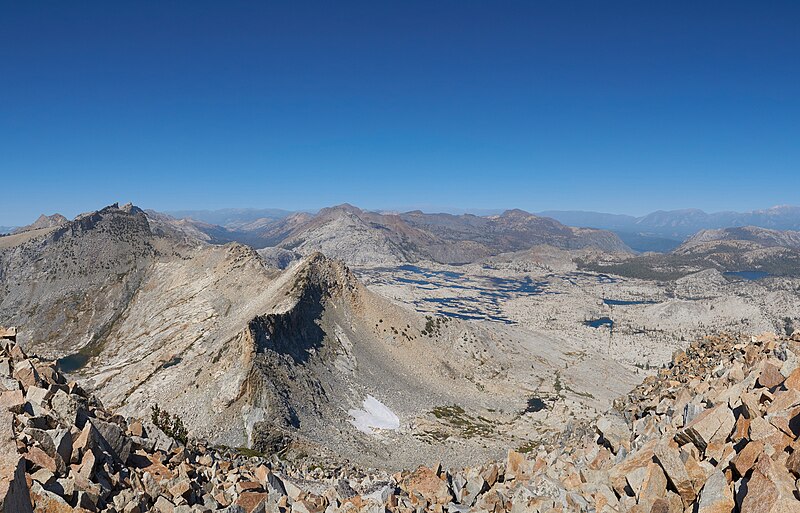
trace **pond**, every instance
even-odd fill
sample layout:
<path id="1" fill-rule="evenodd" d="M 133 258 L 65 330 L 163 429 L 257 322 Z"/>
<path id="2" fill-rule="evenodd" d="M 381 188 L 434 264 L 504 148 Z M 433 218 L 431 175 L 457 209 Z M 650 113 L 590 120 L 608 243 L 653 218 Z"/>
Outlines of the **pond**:
<path id="1" fill-rule="evenodd" d="M 541 398 L 537 397 L 532 397 L 528 399 L 526 408 L 524 413 L 533 413 L 538 412 L 546 408 L 546 404 Z"/>
<path id="2" fill-rule="evenodd" d="M 90 358 L 90 356 L 82 353 L 77 353 L 57 359 L 56 362 L 57 368 L 62 372 L 67 374 L 75 372 L 85 366 Z"/>
<path id="3" fill-rule="evenodd" d="M 740 278 L 750 281 L 754 281 L 770 276 L 770 274 L 766 272 L 760 271 L 728 271 L 723 273 L 726 276 Z"/>
<path id="4" fill-rule="evenodd" d="M 623 300 L 607 299 L 603 299 L 603 303 L 610 306 L 640 305 L 647 304 L 655 304 L 659 302 L 650 300 Z"/>
<path id="5" fill-rule="evenodd" d="M 601 317 L 601 318 L 589 320 L 584 321 L 584 325 L 589 326 L 593 328 L 599 328 L 603 326 L 607 326 L 613 331 L 614 322 L 611 318 L 607 317 Z"/>

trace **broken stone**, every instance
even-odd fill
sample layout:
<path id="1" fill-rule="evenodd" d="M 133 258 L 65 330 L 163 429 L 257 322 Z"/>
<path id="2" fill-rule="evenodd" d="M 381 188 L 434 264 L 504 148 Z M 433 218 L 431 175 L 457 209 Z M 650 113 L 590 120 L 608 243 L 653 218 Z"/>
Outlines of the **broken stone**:
<path id="1" fill-rule="evenodd" d="M 699 450 L 704 451 L 709 443 L 713 441 L 717 441 L 723 443 L 731 433 L 735 424 L 735 419 L 733 413 L 725 403 L 705 411 L 692 420 L 686 427 L 675 436 L 676 441 L 682 444 L 692 442 Z"/>
<path id="2" fill-rule="evenodd" d="M 679 451 L 675 448 L 667 444 L 663 443 L 654 448 L 654 455 L 657 461 L 662 468 L 669 481 L 680 496 L 683 501 L 685 507 L 692 503 L 696 496 L 692 482 L 680 457 Z"/>
<path id="3" fill-rule="evenodd" d="M 619 452 L 620 448 L 625 448 L 626 452 L 630 450 L 630 444 L 631 432 L 626 421 L 620 417 L 614 416 L 603 416 L 597 422 L 596 427 L 603 440 L 615 455 Z"/>
<path id="4" fill-rule="evenodd" d="M 26 480 L 24 460 L 17 450 L 13 425 L 15 416 L 7 410 L 0 410 L 0 510 L 4 513 L 32 513 L 33 509 Z"/>
<path id="5" fill-rule="evenodd" d="M 104 421 L 97 419 L 90 419 L 89 421 L 99 434 L 106 448 L 115 459 L 117 461 L 124 464 L 127 460 L 130 453 L 131 445 L 131 440 L 125 435 L 124 430 L 114 423 Z"/>
<path id="6" fill-rule="evenodd" d="M 403 482 L 401 486 L 411 494 L 418 494 L 429 502 L 441 504 L 446 504 L 452 499 L 446 482 L 441 479 L 430 469 L 426 467 L 419 467 L 416 471 L 412 472 Z"/>
<path id="7" fill-rule="evenodd" d="M 699 499 L 697 513 L 731 513 L 735 506 L 732 492 L 724 474 L 718 470 L 710 475 L 701 491 Z"/>
<path id="8" fill-rule="evenodd" d="M 757 381 L 757 385 L 770 389 L 779 385 L 784 382 L 784 377 L 780 372 L 779 368 L 770 363 L 765 363 Z"/>

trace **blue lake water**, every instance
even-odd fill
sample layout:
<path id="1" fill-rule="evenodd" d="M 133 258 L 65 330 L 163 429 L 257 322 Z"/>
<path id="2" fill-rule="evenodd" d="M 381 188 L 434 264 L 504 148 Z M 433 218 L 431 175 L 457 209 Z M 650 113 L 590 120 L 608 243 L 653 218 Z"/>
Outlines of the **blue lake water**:
<path id="1" fill-rule="evenodd" d="M 56 364 L 59 370 L 64 373 L 72 373 L 84 367 L 88 361 L 90 357 L 87 355 L 79 353 L 75 353 L 61 358 L 56 361 Z"/>
<path id="2" fill-rule="evenodd" d="M 614 322 L 611 318 L 607 317 L 601 317 L 601 318 L 590 320 L 584 321 L 585 325 L 595 328 L 599 328 L 603 326 L 607 326 L 613 331 Z"/>
<path id="3" fill-rule="evenodd" d="M 769 273 L 761 271 L 729 271 L 722 273 L 726 276 L 741 278 L 749 281 L 753 281 L 761 279 L 769 276 Z"/>
<path id="4" fill-rule="evenodd" d="M 650 300 L 623 300 L 607 299 L 603 299 L 603 303 L 610 306 L 640 305 L 645 304 L 655 304 L 659 302 Z"/>

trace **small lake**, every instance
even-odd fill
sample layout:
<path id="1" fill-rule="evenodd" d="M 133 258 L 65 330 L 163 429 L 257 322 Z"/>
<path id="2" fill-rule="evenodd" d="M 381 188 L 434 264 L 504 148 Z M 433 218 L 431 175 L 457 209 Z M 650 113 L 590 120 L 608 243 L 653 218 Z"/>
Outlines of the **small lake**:
<path id="1" fill-rule="evenodd" d="M 726 276 L 739 278 L 750 281 L 754 281 L 770 276 L 770 274 L 766 272 L 760 271 L 728 271 L 723 273 Z"/>
<path id="2" fill-rule="evenodd" d="M 593 328 L 599 328 L 603 326 L 607 326 L 613 331 L 614 322 L 611 318 L 607 317 L 601 317 L 601 318 L 590 320 L 584 321 L 584 325 L 589 326 Z"/>
<path id="3" fill-rule="evenodd" d="M 56 360 L 57 368 L 62 372 L 67 374 L 75 372 L 85 366 L 88 362 L 90 356 L 80 353 L 74 353 L 76 354 L 69 355 Z"/>
<path id="4" fill-rule="evenodd" d="M 610 306 L 640 305 L 647 304 L 655 304 L 659 302 L 650 300 L 623 300 L 607 299 L 603 299 L 603 303 Z"/>
<path id="5" fill-rule="evenodd" d="M 533 413 L 538 412 L 545 409 L 547 405 L 541 398 L 536 397 L 532 397 L 528 399 L 526 408 L 524 413 Z"/>

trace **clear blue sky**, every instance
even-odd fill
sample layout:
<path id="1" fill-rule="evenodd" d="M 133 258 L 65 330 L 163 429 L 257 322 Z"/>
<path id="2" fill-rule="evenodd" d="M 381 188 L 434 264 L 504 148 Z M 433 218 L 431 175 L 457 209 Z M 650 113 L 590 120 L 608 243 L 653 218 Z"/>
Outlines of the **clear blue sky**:
<path id="1" fill-rule="evenodd" d="M 0 16 L 0 225 L 27 223 L 40 212 L 74 214 L 120 200 L 158 209 L 253 207 L 309 209 L 346 201 L 364 207 L 579 209 L 638 214 L 661 208 L 752 209 L 800 201 L 800 2 L 478 1 L 159 2 L 2 2 Z"/>

